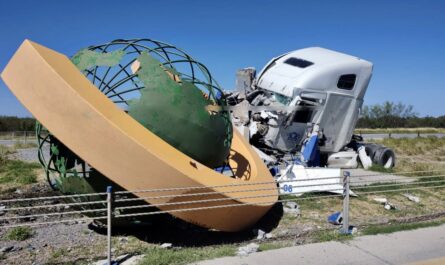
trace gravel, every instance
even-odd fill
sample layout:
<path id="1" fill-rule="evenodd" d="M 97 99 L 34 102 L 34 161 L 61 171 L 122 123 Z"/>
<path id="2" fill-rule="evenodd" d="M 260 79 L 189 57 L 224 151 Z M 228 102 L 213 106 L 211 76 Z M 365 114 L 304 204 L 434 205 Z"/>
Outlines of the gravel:
<path id="1" fill-rule="evenodd" d="M 38 162 L 38 148 L 34 147 L 35 148 L 16 149 L 16 153 L 10 155 L 11 160 L 12 159 L 16 159 L 21 160 L 28 162 Z M 15 146 L 13 145 L 17 142 L 14 140 L 0 140 L 0 145 L 4 145 L 10 147 Z M 49 145 L 44 145 L 43 147 L 43 151 L 48 154 L 49 154 Z"/>
<path id="2" fill-rule="evenodd" d="M 87 246 L 92 247 L 96 244 L 100 244 L 106 242 L 106 236 L 89 230 L 87 224 L 74 224 L 69 225 L 63 224 L 54 224 L 56 225 L 51 225 L 35 227 L 32 228 L 33 236 L 25 241 L 20 241 L 0 240 L 0 253 L 9 253 L 6 257 L 5 264 L 44 264 L 50 259 L 52 254 L 59 249 L 63 249 L 69 252 L 76 248 L 81 248 Z M 3 229 L 0 232 L 0 236 L 2 239 L 8 230 Z M 31 253 L 38 253 L 39 254 L 32 257 Z"/>

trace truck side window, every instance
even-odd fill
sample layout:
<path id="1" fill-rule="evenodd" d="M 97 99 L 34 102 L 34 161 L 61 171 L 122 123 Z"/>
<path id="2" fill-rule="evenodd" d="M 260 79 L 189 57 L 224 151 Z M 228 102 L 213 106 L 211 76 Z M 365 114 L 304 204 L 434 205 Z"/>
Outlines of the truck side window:
<path id="1" fill-rule="evenodd" d="M 294 117 L 293 122 L 300 123 L 306 123 L 311 122 L 313 114 L 313 110 L 307 109 L 301 109 L 303 110 L 299 110 Z"/>
<path id="2" fill-rule="evenodd" d="M 338 81 L 337 86 L 337 87 L 341 89 L 352 90 L 355 84 L 356 79 L 356 75 L 354 74 L 347 74 L 345 75 L 341 75 Z"/>

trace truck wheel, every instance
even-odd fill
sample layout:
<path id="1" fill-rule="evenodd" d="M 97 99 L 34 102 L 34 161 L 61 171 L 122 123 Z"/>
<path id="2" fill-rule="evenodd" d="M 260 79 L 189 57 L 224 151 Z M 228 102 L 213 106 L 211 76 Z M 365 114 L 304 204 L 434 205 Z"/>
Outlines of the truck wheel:
<path id="1" fill-rule="evenodd" d="M 364 144 L 366 153 L 371 159 L 372 161 L 374 157 L 377 150 L 383 146 L 381 146 L 377 144 L 371 143 L 367 144 Z"/>
<path id="2" fill-rule="evenodd" d="M 391 168 L 395 166 L 396 159 L 395 154 L 392 149 L 382 146 L 380 148 L 376 150 L 373 158 L 373 162 L 385 168 Z"/>

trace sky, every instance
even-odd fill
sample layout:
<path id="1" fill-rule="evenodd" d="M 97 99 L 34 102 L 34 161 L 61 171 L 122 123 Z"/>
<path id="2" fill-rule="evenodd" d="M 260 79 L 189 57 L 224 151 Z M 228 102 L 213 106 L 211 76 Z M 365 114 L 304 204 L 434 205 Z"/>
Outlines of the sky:
<path id="1" fill-rule="evenodd" d="M 259 70 L 273 57 L 297 49 L 314 46 L 318 46 L 346 53 L 371 61 L 374 65 L 374 71 L 365 99 L 365 104 L 375 104 L 387 101 L 401 102 L 412 105 L 421 116 L 445 116 L 445 1 L 340 1 L 229 1 L 174 1 L 118 1 L 108 0 L 86 1 L 80 0 L 72 1 L 42 0 L 36 1 L 0 0 L 0 70 L 2 70 L 24 39 L 29 39 L 70 56 L 80 49 L 90 45 L 101 44 L 118 38 L 149 38 L 163 41 L 181 48 L 206 65 L 224 89 L 234 89 L 236 70 L 253 65 Z M 28 112 L 9 91 L 4 83 L 0 80 L 0 115 L 31 116 Z"/>

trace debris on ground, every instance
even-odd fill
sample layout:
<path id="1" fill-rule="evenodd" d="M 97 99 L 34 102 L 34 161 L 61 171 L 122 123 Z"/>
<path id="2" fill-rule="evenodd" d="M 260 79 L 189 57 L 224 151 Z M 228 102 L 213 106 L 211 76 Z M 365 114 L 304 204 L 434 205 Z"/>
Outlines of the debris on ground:
<path id="1" fill-rule="evenodd" d="M 120 237 L 119 239 L 119 243 L 123 244 L 121 243 L 127 243 L 128 241 L 128 237 Z"/>
<path id="2" fill-rule="evenodd" d="M 328 222 L 334 225 L 341 225 L 343 220 L 342 213 L 340 212 L 336 212 L 328 216 Z"/>
<path id="3" fill-rule="evenodd" d="M 274 237 L 275 236 L 271 233 L 267 233 L 264 231 L 260 229 L 254 229 L 253 232 L 255 236 L 256 234 L 256 238 L 257 240 L 270 239 Z"/>
<path id="4" fill-rule="evenodd" d="M 133 256 L 121 263 L 119 264 L 124 265 L 133 265 L 140 264 L 142 260 L 145 256 L 146 255 L 136 255 L 138 256 Z"/>
<path id="5" fill-rule="evenodd" d="M 247 245 L 242 247 L 239 247 L 237 253 L 238 256 L 246 256 L 252 253 L 254 253 L 258 251 L 259 247 L 259 245 L 255 243 L 251 243 Z"/>
<path id="6" fill-rule="evenodd" d="M 116 257 L 118 258 L 113 259 L 112 264 L 119 264 L 123 265 L 124 264 L 128 265 L 133 264 L 137 264 L 135 263 L 125 263 L 133 256 L 130 254 L 125 254 L 123 255 Z M 94 265 L 107 265 L 108 263 L 108 262 L 105 258 L 104 260 L 100 260 L 93 263 L 91 264 Z"/>
<path id="7" fill-rule="evenodd" d="M 160 247 L 165 249 L 169 249 L 172 248 L 172 243 L 163 243 Z"/>
<path id="8" fill-rule="evenodd" d="M 14 248 L 14 246 L 8 246 L 0 248 L 0 253 L 3 253 L 1 254 L 6 253 L 12 251 Z"/>
<path id="9" fill-rule="evenodd" d="M 5 214 L 6 206 L 4 205 L 0 205 L 0 215 L 4 215 Z"/>
<path id="10" fill-rule="evenodd" d="M 286 202 L 285 206 L 291 209 L 295 209 L 299 208 L 298 204 L 297 203 L 293 201 L 288 201 L 290 202 Z"/>
<path id="11" fill-rule="evenodd" d="M 388 202 L 384 205 L 384 208 L 387 210 L 395 210 L 396 209 L 395 205 L 392 204 Z"/>
<path id="12" fill-rule="evenodd" d="M 395 210 L 396 208 L 396 206 L 390 203 L 387 199 L 388 198 L 380 197 L 375 197 L 377 198 L 373 198 L 373 200 L 381 204 L 383 204 L 385 209 L 388 210 Z"/>
<path id="13" fill-rule="evenodd" d="M 275 236 L 271 233 L 266 233 L 265 236 L 266 239 L 270 239 L 274 237 Z"/>
<path id="14" fill-rule="evenodd" d="M 255 231 L 254 229 L 254 233 L 257 235 L 257 239 L 260 240 L 264 239 L 266 235 L 266 231 L 265 233 L 264 231 L 260 229 L 256 229 Z"/>
<path id="15" fill-rule="evenodd" d="M 284 212 L 292 215 L 296 217 L 300 216 L 301 212 L 299 206 L 296 202 L 292 202 L 292 201 L 290 202 L 286 202 L 286 203 L 283 208 L 283 210 Z"/>
<path id="16" fill-rule="evenodd" d="M 412 201 L 416 203 L 419 203 L 420 202 L 420 198 L 411 194 L 404 194 L 405 197 L 409 199 L 408 200 Z"/>
<path id="17" fill-rule="evenodd" d="M 342 230 L 339 230 L 340 233 L 349 235 L 353 235 L 357 233 L 358 231 L 357 227 L 355 226 L 351 226 L 353 225 L 349 226 L 348 230 L 345 234 Z"/>
<path id="18" fill-rule="evenodd" d="M 388 200 L 386 198 L 382 197 L 375 197 L 377 198 L 373 198 L 373 200 L 379 203 L 384 204 L 388 203 Z"/>

